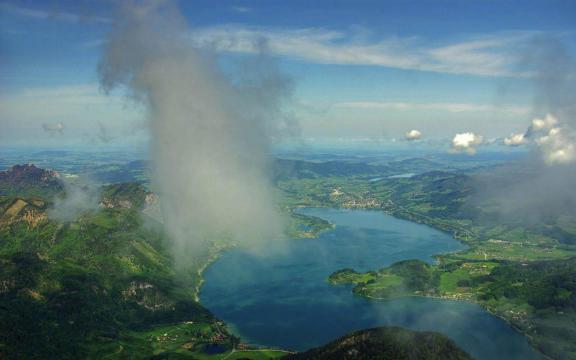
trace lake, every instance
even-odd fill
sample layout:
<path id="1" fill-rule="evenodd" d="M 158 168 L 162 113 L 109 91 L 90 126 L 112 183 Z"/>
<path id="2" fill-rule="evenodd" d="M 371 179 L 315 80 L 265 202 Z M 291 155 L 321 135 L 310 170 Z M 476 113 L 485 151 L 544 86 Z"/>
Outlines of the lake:
<path id="1" fill-rule="evenodd" d="M 502 320 L 490 314 L 477 305 L 471 303 L 429 298 L 405 298 L 387 301 L 371 301 L 352 294 L 350 286 L 329 286 L 326 278 L 337 269 L 350 268 L 362 271 L 380 268 L 404 259 L 418 259 L 433 262 L 432 254 L 456 251 L 466 248 L 447 234 L 424 225 L 398 219 L 378 211 L 347 210 L 323 208 L 304 208 L 300 213 L 325 219 L 336 225 L 334 230 L 323 232 L 315 239 L 296 239 L 280 243 L 268 244 L 265 252 L 236 248 L 225 253 L 204 272 L 205 281 L 200 294 L 201 303 L 230 325 L 231 329 L 245 341 L 253 344 L 301 351 L 324 344 L 353 330 L 386 325 L 400 326 L 415 330 L 438 331 L 448 336 L 477 359 L 486 360 L 501 359 L 517 360 L 543 359 L 540 355 L 530 347 L 525 337 L 517 333 Z"/>

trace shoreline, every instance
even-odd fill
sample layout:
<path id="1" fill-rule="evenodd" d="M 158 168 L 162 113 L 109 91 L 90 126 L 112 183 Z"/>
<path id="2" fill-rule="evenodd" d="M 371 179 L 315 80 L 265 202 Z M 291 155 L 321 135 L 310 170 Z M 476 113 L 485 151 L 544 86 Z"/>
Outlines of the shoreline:
<path id="1" fill-rule="evenodd" d="M 474 240 L 479 240 L 478 236 L 471 231 L 465 231 L 474 238 L 472 240 L 461 237 L 458 233 L 458 229 L 447 229 L 436 226 L 435 221 L 428 221 L 426 216 L 416 213 L 408 211 L 392 202 L 392 208 L 387 208 L 383 206 L 378 208 L 362 207 L 351 208 L 335 206 L 298 206 L 301 207 L 307 207 L 330 208 L 345 210 L 350 210 L 373 211 L 380 212 L 398 219 L 428 226 L 432 228 L 450 235 L 453 239 L 467 247 L 468 248 L 445 253 L 434 254 L 432 257 L 437 263 L 441 261 L 442 257 L 461 252 L 472 250 L 474 247 Z M 526 338 L 531 348 L 532 348 L 546 360 L 552 360 L 552 358 L 540 351 L 536 345 L 533 337 L 516 325 L 509 319 L 503 315 L 496 313 L 475 299 L 468 299 L 464 298 L 460 299 L 439 295 L 403 295 L 385 298 L 380 298 L 367 295 L 352 293 L 352 296 L 359 296 L 371 301 L 382 301 L 398 299 L 405 297 L 435 298 L 440 300 L 463 301 L 476 304 L 491 315 L 502 320 L 511 328 L 516 332 Z M 332 286 L 345 285 L 343 284 L 333 284 L 329 282 Z M 402 216 L 406 214 L 409 216 Z"/>
<path id="2" fill-rule="evenodd" d="M 470 240 L 467 240 L 459 236 L 455 231 L 451 231 L 435 226 L 434 222 L 430 221 L 426 221 L 426 216 L 408 211 L 400 207 L 396 207 L 396 212 L 394 208 L 389 209 L 382 207 L 378 208 L 356 208 L 359 210 L 371 210 L 380 211 L 395 218 L 425 225 L 448 234 L 455 240 L 469 248 L 450 252 L 436 254 L 432 256 L 438 263 L 444 256 L 473 249 L 474 247 Z M 478 305 L 485 311 L 493 316 L 502 320 L 512 329 L 526 338 L 530 346 L 540 355 L 546 360 L 552 360 L 552 358 L 540 351 L 536 345 L 533 336 L 524 331 L 519 327 L 515 325 L 512 321 L 503 315 L 496 313 L 475 299 L 463 299 L 451 298 L 446 296 L 436 295 L 404 295 L 386 298 L 380 298 L 367 295 L 352 293 L 352 295 L 360 296 L 371 301 L 382 301 L 398 299 L 405 297 L 410 297 L 433 298 L 442 300 L 463 301 L 473 303 Z M 406 216 L 402 216 L 403 211 L 414 217 Z M 477 235 L 470 232 L 477 239 Z M 341 284 L 330 284 L 336 286 Z"/>
<path id="3" fill-rule="evenodd" d="M 205 281 L 203 274 L 208 267 L 217 260 L 222 254 L 230 249 L 235 247 L 237 245 L 230 245 L 215 249 L 215 253 L 210 256 L 196 271 L 199 279 L 198 283 L 194 286 L 193 290 L 194 294 L 194 300 L 198 303 L 200 303 L 200 297 L 201 288 Z"/>
<path id="4" fill-rule="evenodd" d="M 511 328 L 519 334 L 527 338 L 527 340 L 531 347 L 546 360 L 552 360 L 554 359 L 543 353 L 534 345 L 533 341 L 534 341 L 533 337 L 514 324 L 513 322 L 504 316 L 493 311 L 482 303 L 474 299 L 459 299 L 438 295 L 418 295 L 414 294 L 410 295 L 403 295 L 384 298 L 361 294 L 354 293 L 352 294 L 372 301 L 387 301 L 396 300 L 404 298 L 431 298 L 441 300 L 447 300 L 461 302 L 466 302 L 478 305 L 485 311 L 497 318 L 502 320 Z M 340 284 L 333 284 L 333 286 L 337 286 Z"/>
<path id="5" fill-rule="evenodd" d="M 409 216 L 402 216 L 402 208 L 399 213 L 392 209 L 380 208 L 350 208 L 334 206 L 325 206 L 298 205 L 291 208 L 291 211 L 300 215 L 309 216 L 298 212 L 299 209 L 308 208 L 331 208 L 341 210 L 346 210 L 373 211 L 380 212 L 398 219 L 428 226 L 436 230 L 444 232 L 449 235 L 458 242 L 466 246 L 467 248 L 450 252 L 435 254 L 431 256 L 437 262 L 444 256 L 472 249 L 474 247 L 470 240 L 467 240 L 459 236 L 457 231 L 450 231 L 444 228 L 435 226 L 434 222 L 430 222 L 414 213 L 409 213 L 413 218 Z M 539 350 L 535 345 L 533 337 L 516 325 L 509 319 L 503 315 L 496 313 L 473 298 L 455 298 L 439 295 L 419 295 L 415 294 L 384 298 L 352 293 L 351 295 L 355 295 L 360 296 L 370 301 L 382 301 L 398 299 L 405 297 L 409 297 L 432 298 L 440 300 L 463 301 L 480 306 L 482 310 L 497 318 L 502 320 L 517 333 L 525 337 L 531 348 L 546 360 L 551 360 L 551 358 Z M 205 281 L 203 274 L 207 267 L 217 260 L 224 252 L 236 246 L 232 245 L 217 250 L 198 270 L 199 282 L 195 288 L 195 301 L 200 302 L 199 296 L 201 288 Z M 316 238 L 320 233 L 334 229 L 337 225 L 325 219 L 319 218 L 331 224 L 330 228 L 322 229 L 309 238 Z M 303 238 L 292 238 L 292 240 L 300 240 Z"/>
<path id="6" fill-rule="evenodd" d="M 194 286 L 193 290 L 194 294 L 194 300 L 199 303 L 200 303 L 199 295 L 200 297 L 201 288 L 204 284 L 205 280 L 203 276 L 204 271 L 213 263 L 218 260 L 221 255 L 225 252 L 238 246 L 235 244 L 228 244 L 213 248 L 214 253 L 208 257 L 204 263 L 197 269 L 196 273 L 199 279 L 198 283 Z M 293 240 L 312 239 L 317 238 L 318 235 L 323 232 L 333 230 L 336 225 L 324 219 L 322 219 L 330 224 L 329 227 L 320 229 L 314 232 L 308 233 L 313 236 L 288 237 L 289 241 Z M 303 208 L 313 208 L 310 206 L 296 206 L 290 209 L 290 213 L 294 213 L 305 217 L 314 218 L 314 216 L 302 214 L 295 211 L 295 210 Z M 328 208 L 327 206 L 322 208 Z"/>

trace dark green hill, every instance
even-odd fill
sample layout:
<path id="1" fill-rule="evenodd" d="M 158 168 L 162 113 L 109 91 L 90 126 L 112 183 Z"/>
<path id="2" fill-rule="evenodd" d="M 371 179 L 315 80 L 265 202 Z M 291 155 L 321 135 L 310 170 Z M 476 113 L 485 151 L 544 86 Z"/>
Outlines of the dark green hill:
<path id="1" fill-rule="evenodd" d="M 510 239 L 506 233 L 520 228 L 537 236 L 545 236 L 564 244 L 576 244 L 576 229 L 573 225 L 576 219 L 574 211 L 576 204 L 571 203 L 570 197 L 562 201 L 558 201 L 558 206 L 552 207 L 547 201 L 530 203 L 531 195 L 529 191 L 521 197 L 526 205 L 526 209 L 507 210 L 515 208 L 508 205 L 518 201 L 519 192 L 515 190 L 519 180 L 536 176 L 527 169 L 523 169 L 522 175 L 515 179 L 508 176 L 503 176 L 497 171 L 488 171 L 472 175 L 439 171 L 427 172 L 408 179 L 390 179 L 374 184 L 375 191 L 382 191 L 376 187 L 384 188 L 390 195 L 390 209 L 395 215 L 436 225 L 432 219 L 440 219 L 469 224 L 473 224 L 478 238 L 493 238 Z M 440 227 L 452 233 L 461 232 L 459 228 L 455 230 L 444 225 Z M 500 229 L 497 234 L 494 229 Z M 517 233 L 514 240 L 518 240 Z"/>
<path id="2" fill-rule="evenodd" d="M 145 183 L 149 182 L 149 170 L 150 164 L 144 160 L 135 160 L 121 165 L 116 164 L 108 165 L 100 165 L 92 168 L 85 173 L 87 177 L 103 183 L 121 183 L 130 182 Z"/>
<path id="3" fill-rule="evenodd" d="M 310 161 L 287 159 L 275 159 L 271 165 L 271 176 L 274 181 L 289 179 L 303 179 L 324 177 L 341 176 L 391 174 L 405 168 L 410 170 L 414 167 L 409 163 L 398 163 L 399 169 L 390 169 L 389 167 L 381 165 L 372 165 L 364 162 L 342 161 Z M 113 183 L 134 182 L 143 183 L 148 181 L 148 170 L 150 165 L 147 161 L 137 160 L 121 165 L 101 165 L 84 174 L 91 178 L 104 183 Z"/>
<path id="4" fill-rule="evenodd" d="M 102 205 L 109 208 L 120 207 L 129 209 L 131 208 L 139 210 L 143 209 L 146 204 L 146 199 L 151 197 L 151 193 L 145 189 L 140 183 L 129 182 L 131 183 L 121 183 L 108 185 L 102 188 L 101 201 Z"/>
<path id="5" fill-rule="evenodd" d="M 57 172 L 38 168 L 33 165 L 30 164 L 26 165 L 15 165 L 6 171 L 0 171 L 0 196 L 8 196 L 13 195 L 29 197 L 38 197 L 46 199 L 50 199 L 56 194 L 60 192 L 64 189 L 64 184 Z"/>
<path id="6" fill-rule="evenodd" d="M 393 161 L 387 163 L 387 167 L 388 166 L 399 172 L 412 173 L 420 173 L 424 172 L 431 171 L 438 169 L 447 168 L 443 164 L 426 159 L 420 158 L 410 158 L 405 160 Z"/>
<path id="7" fill-rule="evenodd" d="M 335 359 L 344 360 L 350 359 L 359 360 L 386 360 L 390 359 L 401 360 L 465 360 L 472 359 L 468 354 L 456 346 L 452 340 L 438 333 L 430 332 L 417 332 L 395 327 L 383 327 L 358 331 L 343 337 L 324 346 L 301 353 L 287 356 L 285 360 L 331 360 Z"/>
<path id="8" fill-rule="evenodd" d="M 49 217 L 50 201 L 20 196 L 0 196 L 0 359 L 67 359 L 96 358 L 117 353 L 126 358 L 150 358 L 152 354 L 181 349 L 191 356 L 206 344 L 218 343 L 230 348 L 232 338 L 213 316 L 195 300 L 198 263 L 191 261 L 189 272 L 176 275 L 169 249 L 170 244 L 161 227 L 141 212 L 147 192 L 138 184 L 122 184 L 103 188 L 103 200 L 99 208 L 85 211 L 69 222 L 60 222 Z M 178 332 L 181 339 L 188 339 L 193 345 L 180 349 L 181 344 L 172 349 L 166 348 L 167 340 L 154 334 L 160 331 L 164 334 Z M 31 177 L 33 186 L 43 182 L 42 178 Z M 27 168 L 23 171 L 37 173 L 36 169 Z"/>
<path id="9" fill-rule="evenodd" d="M 366 163 L 358 162 L 333 161 L 317 162 L 299 160 L 277 159 L 273 165 L 273 179 L 275 180 L 312 178 L 338 176 L 371 175 L 385 175 L 391 173 L 389 167 L 378 165 L 371 165 Z"/>

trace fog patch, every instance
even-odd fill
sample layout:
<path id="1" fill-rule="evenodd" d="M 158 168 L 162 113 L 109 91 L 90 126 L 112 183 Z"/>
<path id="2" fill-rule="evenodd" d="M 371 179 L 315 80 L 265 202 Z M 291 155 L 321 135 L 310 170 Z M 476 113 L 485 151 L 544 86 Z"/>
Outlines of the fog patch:
<path id="1" fill-rule="evenodd" d="M 543 222 L 553 227 L 560 215 L 570 216 L 571 221 L 576 221 L 576 194 L 574 188 L 576 178 L 576 62 L 558 39 L 550 37 L 537 37 L 520 55 L 522 69 L 531 74 L 534 88 L 534 98 L 533 113 L 538 114 L 533 120 L 527 120 L 527 131 L 508 138 L 508 145 L 513 146 L 523 144 L 530 147 L 527 159 L 522 162 L 511 163 L 490 175 L 478 177 L 478 192 L 477 201 L 489 200 L 494 204 L 501 221 L 513 220 L 537 226 Z"/>
<path id="2" fill-rule="evenodd" d="M 97 122 L 98 128 L 98 130 L 96 134 L 96 139 L 101 142 L 104 143 L 108 143 L 113 142 L 114 138 L 109 132 L 105 125 L 101 122 Z"/>
<path id="3" fill-rule="evenodd" d="M 275 203 L 274 194 L 268 175 L 270 140 L 295 127 L 290 117 L 282 109 L 291 92 L 290 80 L 278 71 L 276 63 L 265 55 L 266 43 L 262 41 L 254 46 L 260 50 L 259 55 L 237 66 L 231 75 L 225 74 L 219 66 L 216 55 L 207 50 L 193 47 L 188 26 L 173 2 L 145 2 L 123 4 L 106 45 L 106 50 L 99 67 L 102 88 L 107 91 L 117 87 L 125 87 L 134 101 L 146 109 L 150 141 L 151 178 L 153 189 L 159 196 L 165 226 L 173 242 L 173 251 L 178 265 L 184 265 L 203 252 L 211 241 L 224 238 L 244 245 L 259 244 L 282 237 L 283 222 Z"/>
<path id="4" fill-rule="evenodd" d="M 57 122 L 59 123 L 43 123 L 42 125 L 42 129 L 46 132 L 52 135 L 56 134 L 59 135 L 63 135 L 63 132 L 65 128 L 64 124 L 61 122 Z"/>
<path id="5" fill-rule="evenodd" d="M 73 183 L 75 182 L 64 181 L 64 186 L 65 194 L 54 197 L 54 203 L 52 208 L 48 209 L 47 214 L 50 219 L 62 222 L 70 222 L 74 221 L 83 214 L 90 211 L 95 211 L 99 209 L 100 187 L 94 184 L 86 183 Z"/>

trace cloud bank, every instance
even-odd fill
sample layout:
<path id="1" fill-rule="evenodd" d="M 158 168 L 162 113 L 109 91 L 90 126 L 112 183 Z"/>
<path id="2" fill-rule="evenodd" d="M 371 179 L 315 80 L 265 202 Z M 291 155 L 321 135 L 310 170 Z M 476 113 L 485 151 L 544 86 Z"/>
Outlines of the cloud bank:
<path id="1" fill-rule="evenodd" d="M 84 184 L 65 182 L 64 181 L 65 193 L 62 197 L 57 196 L 54 200 L 54 204 L 52 208 L 47 211 L 48 217 L 54 220 L 64 222 L 70 222 L 76 220 L 79 216 L 88 211 L 93 211 L 98 210 L 99 206 L 100 192 L 99 187 L 93 184 Z"/>

